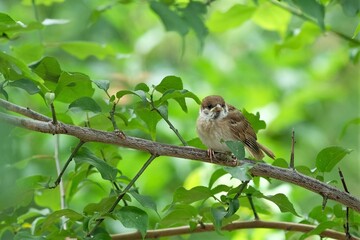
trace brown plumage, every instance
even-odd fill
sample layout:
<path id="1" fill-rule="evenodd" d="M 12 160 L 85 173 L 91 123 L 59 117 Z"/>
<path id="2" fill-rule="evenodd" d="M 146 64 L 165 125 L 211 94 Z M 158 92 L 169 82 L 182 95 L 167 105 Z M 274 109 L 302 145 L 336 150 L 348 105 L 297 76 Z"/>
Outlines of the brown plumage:
<path id="1" fill-rule="evenodd" d="M 225 103 L 224 99 L 220 96 L 207 96 L 202 102 L 199 117 L 197 121 L 197 130 L 200 138 L 205 145 L 210 149 L 217 151 L 221 151 L 230 152 L 229 148 L 220 140 L 238 140 L 242 142 L 246 148 L 254 158 L 260 160 L 264 157 L 264 153 L 274 159 L 275 155 L 269 149 L 257 142 L 257 137 L 252 127 L 241 111 L 237 109 L 233 106 Z"/>

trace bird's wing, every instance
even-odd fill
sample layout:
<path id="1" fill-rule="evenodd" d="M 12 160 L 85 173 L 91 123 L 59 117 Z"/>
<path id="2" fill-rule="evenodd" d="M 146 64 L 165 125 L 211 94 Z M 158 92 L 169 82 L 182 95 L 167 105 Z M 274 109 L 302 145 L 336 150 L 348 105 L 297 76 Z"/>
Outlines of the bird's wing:
<path id="1" fill-rule="evenodd" d="M 245 146 L 252 154 L 256 158 L 258 159 L 263 157 L 263 154 L 257 142 L 257 137 L 255 132 L 248 121 L 242 113 L 241 111 L 230 105 L 228 106 L 229 112 L 226 120 L 230 121 L 230 129 L 233 135 L 234 139 L 240 140 Z"/>

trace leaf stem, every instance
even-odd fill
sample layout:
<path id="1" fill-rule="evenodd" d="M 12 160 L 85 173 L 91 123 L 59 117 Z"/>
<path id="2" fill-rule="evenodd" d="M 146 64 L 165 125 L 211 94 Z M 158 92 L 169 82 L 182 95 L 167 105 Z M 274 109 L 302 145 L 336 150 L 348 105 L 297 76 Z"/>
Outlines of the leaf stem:
<path id="1" fill-rule="evenodd" d="M 107 212 L 108 213 L 112 213 L 118 204 L 123 198 L 125 195 L 130 189 L 141 175 L 145 170 L 151 163 L 154 159 L 158 157 L 158 155 L 156 154 L 151 154 L 151 155 L 142 167 L 135 176 L 129 183 L 125 188 L 118 196 L 114 203 L 113 204 Z M 104 218 L 99 218 L 96 223 L 94 227 L 87 233 L 87 237 L 90 237 L 101 223 L 104 221 Z"/>
<path id="2" fill-rule="evenodd" d="M 60 173 L 58 176 L 58 177 L 54 183 L 54 185 L 49 187 L 50 188 L 56 188 L 59 184 L 61 181 L 61 179 L 66 169 L 72 160 L 75 155 L 79 150 L 81 147 L 85 142 L 80 140 L 80 141 L 72 152 L 65 164 Z"/>

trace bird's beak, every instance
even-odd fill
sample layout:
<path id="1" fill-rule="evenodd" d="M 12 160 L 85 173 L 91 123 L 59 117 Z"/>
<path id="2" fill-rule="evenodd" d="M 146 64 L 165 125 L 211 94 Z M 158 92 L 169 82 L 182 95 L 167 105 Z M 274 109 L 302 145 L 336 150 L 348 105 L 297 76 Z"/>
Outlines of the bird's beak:
<path id="1" fill-rule="evenodd" d="M 222 107 L 218 104 L 212 109 L 211 110 L 212 112 L 216 112 L 217 113 L 222 111 Z"/>

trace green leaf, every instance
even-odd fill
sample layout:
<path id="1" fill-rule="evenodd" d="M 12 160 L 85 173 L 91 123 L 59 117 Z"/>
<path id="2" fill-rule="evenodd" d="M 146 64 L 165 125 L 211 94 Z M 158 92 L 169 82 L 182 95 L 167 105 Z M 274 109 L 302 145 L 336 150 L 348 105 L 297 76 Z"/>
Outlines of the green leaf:
<path id="1" fill-rule="evenodd" d="M 62 72 L 60 76 L 59 81 L 54 92 L 56 96 L 56 100 L 68 103 L 70 103 L 81 97 L 90 97 L 92 96 L 94 92 L 94 88 L 92 87 L 92 83 L 90 79 L 87 75 L 80 73 L 74 73 Z"/>
<path id="2" fill-rule="evenodd" d="M 287 195 L 281 194 L 275 194 L 277 195 L 264 196 L 264 198 L 270 201 L 271 201 L 276 204 L 279 208 L 281 212 L 289 212 L 295 215 L 300 217 L 296 212 L 293 206 L 293 205 L 286 196 Z"/>
<path id="3" fill-rule="evenodd" d="M 44 240 L 47 238 L 44 236 L 34 236 L 30 231 L 29 229 L 29 231 L 25 230 L 20 230 L 20 231 L 16 233 L 15 238 L 14 236 L 13 240 L 25 240 L 23 239 L 30 240 Z"/>
<path id="4" fill-rule="evenodd" d="M 76 154 L 74 158 L 75 162 L 77 165 L 85 163 L 87 163 L 95 167 L 100 173 L 103 179 L 107 180 L 112 181 L 112 182 L 116 180 L 116 176 L 118 171 L 117 169 L 111 166 L 101 159 L 100 159 L 91 152 L 88 148 L 84 147 L 82 147 Z"/>
<path id="5" fill-rule="evenodd" d="M 278 158 L 274 160 L 272 164 L 274 166 L 284 168 L 288 168 L 289 166 L 288 162 L 284 159 L 282 158 Z"/>
<path id="6" fill-rule="evenodd" d="M 240 141 L 224 141 L 227 146 L 231 151 L 237 159 L 242 160 L 240 159 L 244 159 L 245 155 L 245 151 L 244 146 Z"/>
<path id="7" fill-rule="evenodd" d="M 294 3 L 300 8 L 302 12 L 316 20 L 318 25 L 319 25 L 322 30 L 325 30 L 324 18 L 325 16 L 325 10 L 324 6 L 317 1 L 315 0 L 293 0 Z"/>
<path id="8" fill-rule="evenodd" d="M 148 129 L 152 139 L 155 140 L 156 134 L 156 127 L 158 122 L 162 119 L 160 115 L 157 112 L 153 111 L 152 111 L 148 108 L 140 106 L 138 106 L 135 108 L 135 112 L 138 117 L 144 121 Z"/>
<path id="9" fill-rule="evenodd" d="M 153 199 L 149 196 L 143 195 L 141 195 L 133 191 L 128 192 L 140 203 L 143 207 L 152 209 L 153 210 L 157 213 L 157 206 Z"/>
<path id="10" fill-rule="evenodd" d="M 207 11 L 207 7 L 205 3 L 190 1 L 190 2 L 184 10 L 183 13 L 183 18 L 187 23 L 194 31 L 201 45 L 202 46 L 203 46 L 204 40 L 208 33 L 207 27 L 205 25 L 202 19 L 202 15 L 206 13 Z"/>
<path id="11" fill-rule="evenodd" d="M 190 205 L 186 204 L 177 204 L 171 208 L 168 212 L 166 216 L 161 219 L 161 225 L 164 226 L 170 227 L 174 225 L 182 224 L 186 224 L 188 223 L 198 215 L 196 208 Z"/>
<path id="12" fill-rule="evenodd" d="M 143 238 L 145 237 L 148 225 L 148 217 L 147 213 L 140 209 L 136 207 L 130 206 L 124 206 L 114 213 L 114 214 L 119 220 L 126 228 L 134 228 L 138 230 L 141 234 Z"/>
<path id="13" fill-rule="evenodd" d="M 221 177 L 228 173 L 228 172 L 223 169 L 224 168 L 220 168 L 218 169 L 214 172 L 212 174 L 209 181 L 209 188 L 211 189 L 215 182 Z"/>
<path id="14" fill-rule="evenodd" d="M 107 80 L 94 80 L 96 81 L 93 81 L 97 86 L 99 89 L 105 90 L 103 91 L 107 92 L 108 88 L 109 90 L 110 82 Z"/>
<path id="15" fill-rule="evenodd" d="M 101 199 L 101 201 L 97 203 L 91 203 L 85 206 L 83 210 L 83 213 L 86 215 L 93 215 L 97 213 L 103 214 L 107 212 L 112 206 L 116 200 L 117 197 L 115 196 L 112 196 L 108 197 Z"/>
<path id="16" fill-rule="evenodd" d="M 61 44 L 61 48 L 70 54 L 82 60 L 87 58 L 91 56 L 94 56 L 101 60 L 104 59 L 109 56 L 112 57 L 116 56 L 114 49 L 111 47 L 107 45 L 100 44 L 93 42 L 89 42 L 79 41 L 77 42 L 69 42 L 63 43 Z"/>
<path id="17" fill-rule="evenodd" d="M 70 104 L 68 108 L 71 110 L 76 111 L 90 111 L 94 113 L 98 113 L 102 111 L 101 108 L 92 98 L 88 97 L 83 97 L 74 101 Z"/>
<path id="18" fill-rule="evenodd" d="M 187 142 L 188 146 L 196 147 L 199 148 L 203 149 L 207 149 L 207 147 L 201 142 L 200 138 L 197 137 L 197 138 L 192 139 L 188 141 Z"/>
<path id="19" fill-rule="evenodd" d="M 288 26 L 289 23 L 291 19 L 291 15 L 288 11 L 278 7 L 267 1 L 263 3 L 258 7 L 253 15 L 252 20 L 261 27 L 267 30 L 279 32 L 280 36 L 285 37 Z"/>
<path id="20" fill-rule="evenodd" d="M 9 86 L 16 87 L 23 89 L 29 93 L 31 95 L 35 94 L 40 92 L 40 90 L 36 84 L 32 81 L 28 79 L 19 79 L 21 80 L 12 81 L 8 83 Z"/>
<path id="21" fill-rule="evenodd" d="M 137 96 L 141 99 L 142 99 L 143 102 L 148 102 L 146 95 L 146 94 L 147 93 L 142 90 L 137 90 L 133 91 L 129 90 L 121 90 L 116 93 L 116 97 L 120 99 L 121 98 L 126 95 L 132 94 L 133 95 Z"/>
<path id="22" fill-rule="evenodd" d="M 306 239 L 310 236 L 314 235 L 318 235 L 320 234 L 327 229 L 330 229 L 336 226 L 340 226 L 342 225 L 334 221 L 327 221 L 325 222 L 320 223 L 317 227 L 310 231 L 304 234 L 300 237 L 300 240 L 302 240 Z"/>
<path id="23" fill-rule="evenodd" d="M 56 3 L 61 3 L 65 1 L 66 0 L 36 0 L 35 4 L 38 5 L 50 6 Z M 22 0 L 22 4 L 30 6 L 34 3 L 33 2 L 32 0 Z"/>
<path id="24" fill-rule="evenodd" d="M 224 12 L 221 12 L 217 11 L 211 14 L 209 20 L 207 21 L 207 25 L 212 32 L 223 32 L 228 30 L 239 26 L 249 19 L 255 11 L 256 8 L 252 6 L 244 5 L 240 4 L 236 4 L 231 7 L 231 8 Z"/>
<path id="25" fill-rule="evenodd" d="M 183 84 L 181 78 L 176 76 L 167 76 L 161 80 L 160 84 L 159 84 L 155 86 L 155 90 L 156 90 L 159 92 L 164 94 L 166 91 L 171 90 L 182 90 L 183 88 Z"/>
<path id="26" fill-rule="evenodd" d="M 44 80 L 36 74 L 29 69 L 25 63 L 20 60 L 9 55 L 1 51 L 0 52 L 0 68 L 6 80 L 17 80 L 15 79 L 8 79 L 6 75 L 1 67 L 5 67 L 9 72 L 9 69 L 15 73 L 17 74 L 15 75 L 21 76 L 17 79 L 26 78 L 32 81 L 37 85 L 39 86 L 42 92 L 48 92 L 49 90 L 44 84 Z"/>
<path id="27" fill-rule="evenodd" d="M 344 137 L 346 133 L 348 128 L 352 125 L 360 125 L 360 118 L 355 118 L 349 121 L 343 126 L 340 136 L 340 138 L 343 138 Z"/>
<path id="28" fill-rule="evenodd" d="M 227 211 L 227 214 L 223 217 L 228 218 L 234 215 L 240 207 L 240 203 L 238 198 L 234 199 L 230 199 Z"/>
<path id="29" fill-rule="evenodd" d="M 343 11 L 347 16 L 354 17 L 360 12 L 360 4 L 358 0 L 340 0 L 340 3 L 342 7 Z"/>
<path id="30" fill-rule="evenodd" d="M 242 112 L 247 120 L 248 120 L 255 132 L 257 133 L 259 130 L 264 129 L 266 128 L 266 124 L 265 121 L 261 120 L 260 119 L 260 114 L 258 111 L 255 116 L 254 114 L 248 112 L 244 109 L 243 108 Z"/>
<path id="31" fill-rule="evenodd" d="M 335 146 L 331 147 L 328 147 L 320 151 L 316 159 L 316 168 L 321 172 L 331 172 L 335 165 L 339 163 L 344 157 L 352 151 L 351 149 L 345 149 L 341 147 Z"/>
<path id="32" fill-rule="evenodd" d="M 54 212 L 47 216 L 43 223 L 41 228 L 43 232 L 44 231 L 47 231 L 49 227 L 53 226 L 55 223 L 60 222 L 62 217 L 65 217 L 73 221 L 77 221 L 83 219 L 84 216 L 81 214 L 70 209 L 63 209 Z"/>
<path id="33" fill-rule="evenodd" d="M 230 173 L 232 177 L 238 179 L 242 181 L 247 181 L 252 179 L 251 174 L 250 176 L 249 171 L 253 166 L 250 164 L 246 163 L 239 166 L 233 167 L 224 167 L 224 170 L 229 173 Z"/>
<path id="34" fill-rule="evenodd" d="M 213 218 L 213 222 L 215 229 L 218 233 L 220 233 L 222 225 L 222 222 L 225 217 L 228 213 L 225 209 L 224 207 L 217 207 L 215 208 L 211 208 L 211 213 Z"/>
<path id="35" fill-rule="evenodd" d="M 26 63 L 32 63 L 39 60 L 44 54 L 44 46 L 39 42 L 40 43 L 35 43 L 23 44 L 18 46 L 14 46 L 13 49 L 12 49 L 16 57 L 21 59 Z"/>
<path id="36" fill-rule="evenodd" d="M 136 85 L 134 89 L 135 90 L 141 90 L 145 92 L 149 92 L 150 89 L 149 88 L 145 83 L 140 83 Z"/>
<path id="37" fill-rule="evenodd" d="M 60 65 L 56 59 L 52 57 L 44 57 L 44 58 L 30 66 L 34 72 L 46 81 L 57 83 L 59 80 L 60 76 L 62 72 Z M 51 88 L 51 86 L 49 87 L 53 90 L 55 90 L 55 87 Z"/>
<path id="38" fill-rule="evenodd" d="M 172 10 L 165 4 L 161 2 L 153 1 L 151 1 L 150 4 L 151 9 L 159 16 L 167 31 L 174 31 L 178 32 L 181 36 L 185 36 L 188 33 L 189 29 L 187 22 L 176 12 Z"/>
<path id="39" fill-rule="evenodd" d="M 189 91 L 185 89 L 179 90 L 170 89 L 166 91 L 160 99 L 160 104 L 162 104 L 166 102 L 167 100 L 172 99 L 173 99 L 178 102 L 178 103 L 184 112 L 187 112 L 187 107 L 186 103 L 185 98 L 191 98 L 197 102 L 198 103 L 200 103 L 200 101 L 196 95 Z"/>
<path id="40" fill-rule="evenodd" d="M 202 186 L 198 186 L 188 190 L 187 191 L 184 187 L 180 187 L 175 191 L 173 199 L 173 203 L 178 203 L 189 204 L 198 201 L 207 199 L 213 196 L 209 188 Z"/>

